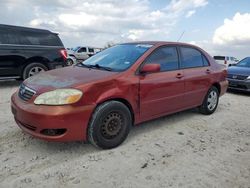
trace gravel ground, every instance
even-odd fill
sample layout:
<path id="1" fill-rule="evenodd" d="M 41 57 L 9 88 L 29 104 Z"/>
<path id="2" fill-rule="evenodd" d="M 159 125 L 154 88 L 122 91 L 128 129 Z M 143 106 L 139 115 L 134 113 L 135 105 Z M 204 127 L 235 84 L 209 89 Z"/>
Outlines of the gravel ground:
<path id="1" fill-rule="evenodd" d="M 227 93 L 221 99 L 217 110 L 212 116 L 205 116 L 198 113 L 196 109 L 189 110 L 145 123 L 132 129 L 127 139 L 120 147 L 110 150 L 100 150 L 82 142 L 64 143 L 55 143 L 38 140 L 22 132 L 14 122 L 10 109 L 10 96 L 17 88 L 20 82 L 12 81 L 0 81 L 0 187 L 89 187 L 93 188 L 98 187 L 144 187 L 156 188 L 163 187 L 223 187 L 227 188 L 234 187 L 250 187 L 250 100 L 249 94 L 233 93 Z"/>

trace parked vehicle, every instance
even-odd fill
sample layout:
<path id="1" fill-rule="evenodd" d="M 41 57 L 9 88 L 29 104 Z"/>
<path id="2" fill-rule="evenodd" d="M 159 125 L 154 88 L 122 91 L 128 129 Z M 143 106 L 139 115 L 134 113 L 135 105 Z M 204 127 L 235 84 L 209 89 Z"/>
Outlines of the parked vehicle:
<path id="1" fill-rule="evenodd" d="M 94 145 L 106 149 L 112 148 L 121 144 L 127 136 L 131 126 L 156 118 L 187 109 L 198 107 L 202 114 L 211 114 L 216 110 L 220 96 L 226 92 L 228 83 L 226 79 L 227 71 L 222 66 L 215 63 L 214 59 L 201 49 L 192 45 L 181 43 L 159 42 L 138 42 L 121 44 L 107 49 L 74 66 L 39 74 L 26 80 L 17 92 L 12 95 L 11 102 L 11 107 L 16 121 L 22 130 L 38 138 L 53 141 L 60 141 L 87 140 Z"/>
<path id="2" fill-rule="evenodd" d="M 37 29 L 22 27 L 6 25 L 0 24 L 0 79 L 13 78 L 25 79 L 36 74 L 40 72 L 62 67 L 66 65 L 66 61 L 67 53 L 58 35 L 47 30 Z"/>
<path id="3" fill-rule="evenodd" d="M 245 58 L 235 65 L 228 68 L 228 76 L 227 76 L 229 83 L 229 89 L 244 91 L 250 91 L 250 57 L 247 57 Z"/>
<path id="4" fill-rule="evenodd" d="M 217 63 L 224 65 L 227 67 L 229 67 L 229 66 L 237 64 L 238 60 L 237 58 L 228 56 L 214 56 L 214 60 L 215 59 Z"/>
<path id="5" fill-rule="evenodd" d="M 67 61 L 67 65 L 71 65 L 77 63 L 77 62 L 81 62 L 85 60 L 94 55 L 102 50 L 101 48 L 97 48 L 84 46 L 85 47 L 81 46 L 79 46 L 73 49 L 74 50 L 69 50 L 68 53 Z"/>

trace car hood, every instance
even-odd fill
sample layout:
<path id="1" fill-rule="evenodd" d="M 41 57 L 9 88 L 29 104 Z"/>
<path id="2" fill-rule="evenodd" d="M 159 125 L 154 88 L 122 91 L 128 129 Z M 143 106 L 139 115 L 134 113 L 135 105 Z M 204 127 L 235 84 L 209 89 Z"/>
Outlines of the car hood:
<path id="1" fill-rule="evenodd" d="M 113 76 L 113 75 L 118 74 L 117 72 L 113 72 L 95 69 L 90 69 L 82 67 L 74 66 L 69 66 L 71 67 L 67 67 L 53 70 L 42 73 L 40 73 L 24 81 L 24 85 L 36 91 L 38 94 L 43 92 L 60 88 L 72 88 L 77 87 L 84 84 L 100 80 L 106 79 Z"/>
<path id="2" fill-rule="evenodd" d="M 233 67 L 229 67 L 228 70 L 228 74 L 245 75 L 248 76 L 250 75 L 250 68 L 246 67 L 242 67 L 232 66 Z"/>

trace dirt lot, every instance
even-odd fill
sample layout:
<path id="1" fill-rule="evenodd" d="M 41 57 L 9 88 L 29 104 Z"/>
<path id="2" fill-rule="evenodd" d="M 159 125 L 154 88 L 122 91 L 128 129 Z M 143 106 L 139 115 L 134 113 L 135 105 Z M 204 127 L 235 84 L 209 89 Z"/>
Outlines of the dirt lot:
<path id="1" fill-rule="evenodd" d="M 167 187 L 223 187 L 227 188 L 234 187 L 250 187 L 250 95 L 235 93 L 228 93 L 222 97 L 216 113 L 210 116 L 201 115 L 195 109 L 186 111 L 145 123 L 132 129 L 128 139 L 119 147 L 112 150 L 100 150 L 82 142 L 66 143 L 50 143 L 33 138 L 21 131 L 14 122 L 10 109 L 10 96 L 17 88 L 20 82 L 12 81 L 0 82 L 0 187 L 92 187 L 104 187 L 108 188 L 115 187 L 148 187 L 152 188 Z"/>

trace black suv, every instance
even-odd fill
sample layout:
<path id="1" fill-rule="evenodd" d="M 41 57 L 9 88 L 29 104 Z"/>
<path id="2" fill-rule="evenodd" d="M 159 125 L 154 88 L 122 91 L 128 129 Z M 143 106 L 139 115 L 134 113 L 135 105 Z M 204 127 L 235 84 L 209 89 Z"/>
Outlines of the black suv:
<path id="1" fill-rule="evenodd" d="M 67 53 L 58 35 L 47 30 L 37 29 L 15 26 L 6 25 L 0 24 L 0 79 L 7 78 L 25 79 L 38 73 L 38 72 L 45 71 L 60 67 L 66 66 Z"/>

